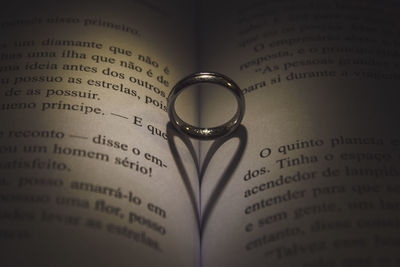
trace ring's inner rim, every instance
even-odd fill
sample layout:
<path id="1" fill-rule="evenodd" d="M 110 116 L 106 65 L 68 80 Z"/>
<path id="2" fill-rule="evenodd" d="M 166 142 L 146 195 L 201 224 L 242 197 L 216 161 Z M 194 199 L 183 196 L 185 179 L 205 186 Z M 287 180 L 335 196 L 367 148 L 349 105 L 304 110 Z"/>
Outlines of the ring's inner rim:
<path id="1" fill-rule="evenodd" d="M 194 127 L 209 129 L 218 127 L 234 119 L 237 114 L 239 104 L 234 93 L 229 89 L 222 85 L 209 82 L 205 82 L 201 83 L 197 83 L 186 87 L 177 94 L 174 106 L 175 111 L 178 117 L 186 123 Z"/>

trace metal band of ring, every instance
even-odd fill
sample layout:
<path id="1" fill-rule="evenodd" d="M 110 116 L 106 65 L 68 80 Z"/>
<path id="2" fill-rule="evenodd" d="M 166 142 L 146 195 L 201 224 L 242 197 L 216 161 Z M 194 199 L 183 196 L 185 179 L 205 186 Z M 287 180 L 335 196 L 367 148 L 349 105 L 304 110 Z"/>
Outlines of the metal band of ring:
<path id="1" fill-rule="evenodd" d="M 198 72 L 200 73 L 195 73 L 186 77 L 177 83 L 172 89 L 168 97 L 168 114 L 172 123 L 177 130 L 194 138 L 198 139 L 207 140 L 226 135 L 233 132 L 240 124 L 243 118 L 245 109 L 245 103 L 243 94 L 238 86 L 229 78 L 221 74 L 210 72 Z M 216 127 L 206 128 L 202 128 L 191 125 L 182 120 L 177 114 L 174 105 L 175 105 L 175 101 L 179 94 L 189 86 L 198 83 L 211 83 L 223 86 L 233 93 L 237 101 L 237 106 L 238 108 L 234 116 L 227 122 Z"/>

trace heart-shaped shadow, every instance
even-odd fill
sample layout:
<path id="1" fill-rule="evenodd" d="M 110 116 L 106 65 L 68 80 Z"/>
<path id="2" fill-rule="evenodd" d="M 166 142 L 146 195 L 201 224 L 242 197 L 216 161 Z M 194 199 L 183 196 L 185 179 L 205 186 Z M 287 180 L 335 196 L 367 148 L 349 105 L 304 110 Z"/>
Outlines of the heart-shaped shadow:
<path id="1" fill-rule="evenodd" d="M 197 221 L 199 230 L 201 237 L 209 218 L 219 198 L 237 167 L 243 155 L 243 153 L 247 144 L 247 131 L 245 127 L 241 125 L 231 134 L 217 139 L 213 142 L 209 150 L 206 155 L 202 166 L 199 166 L 199 161 L 192 143 L 189 138 L 176 130 L 170 122 L 167 125 L 167 133 L 169 146 L 182 179 L 190 198 Z M 174 138 L 177 137 L 184 143 L 191 155 L 198 173 L 199 185 L 198 189 L 200 194 L 202 180 L 206 170 L 213 156 L 220 147 L 226 142 L 234 138 L 239 138 L 239 144 L 232 158 L 219 179 L 208 201 L 202 210 L 202 214 L 199 214 L 199 210 L 197 207 L 197 202 L 195 198 L 194 190 L 178 152 Z"/>

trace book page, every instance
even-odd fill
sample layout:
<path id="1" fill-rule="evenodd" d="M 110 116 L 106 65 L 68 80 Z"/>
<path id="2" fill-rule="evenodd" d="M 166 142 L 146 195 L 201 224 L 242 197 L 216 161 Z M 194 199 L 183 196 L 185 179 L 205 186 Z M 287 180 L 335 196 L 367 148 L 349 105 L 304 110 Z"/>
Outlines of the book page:
<path id="1" fill-rule="evenodd" d="M 166 109 L 168 93 L 177 80 L 195 70 L 195 51 L 192 13 L 193 9 L 191 2 L 159 3 L 148 1 L 47 1 L 42 3 L 33 1 L 8 6 L 1 9 L 0 68 L 1 95 L 0 100 L 0 239 L 2 266 L 198 266 L 199 260 L 199 237 L 196 213 L 177 170 L 167 142 L 166 127 L 168 120 Z M 194 184 L 197 180 L 195 169 L 188 152 L 179 148 Z M 184 112 L 188 118 L 196 118 L 193 96 L 188 95 Z M 178 148 L 185 146 L 177 141 Z"/>
<path id="2" fill-rule="evenodd" d="M 213 2 L 204 7 L 203 33 L 202 66 L 208 70 L 220 72 L 232 78 L 242 88 L 246 101 L 246 111 L 243 124 L 248 133 L 247 144 L 240 162 L 219 196 L 204 228 L 202 251 L 204 266 L 303 266 L 400 266 L 399 247 L 399 175 L 399 95 L 400 65 L 398 3 L 394 1 L 291 1 L 243 1 L 218 5 Z M 217 183 L 242 139 L 236 137 L 224 144 L 214 155 L 203 178 L 202 191 L 202 207 L 206 206 Z M 232 111 L 225 108 L 237 105 L 232 97 L 223 97 L 209 92 L 203 95 L 201 121 L 203 125 L 212 125 Z M 201 151 L 203 158 L 212 142 L 202 142 Z"/>

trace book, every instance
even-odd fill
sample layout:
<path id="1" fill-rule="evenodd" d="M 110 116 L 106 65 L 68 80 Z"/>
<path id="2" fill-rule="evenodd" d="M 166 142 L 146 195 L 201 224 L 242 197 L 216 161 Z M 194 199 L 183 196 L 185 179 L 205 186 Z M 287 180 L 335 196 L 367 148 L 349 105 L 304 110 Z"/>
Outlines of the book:
<path id="1" fill-rule="evenodd" d="M 289 1 L 151 1 L 47 2 L 9 3 L 1 9 L 0 66 L 1 99 L 0 108 L 0 237 L 2 266 L 201 266 L 207 267 L 272 266 L 399 266 L 399 202 L 399 76 L 399 4 L 394 1 Z M 212 141 L 196 141 L 181 136 L 168 127 L 167 97 L 174 84 L 187 75 L 197 71 L 215 71 L 231 77 L 242 89 L 247 104 L 243 123 L 232 136 Z M 206 127 L 219 125 L 235 112 L 235 99 L 224 89 L 209 85 L 186 90 L 176 100 L 177 111 L 185 121 Z"/>

